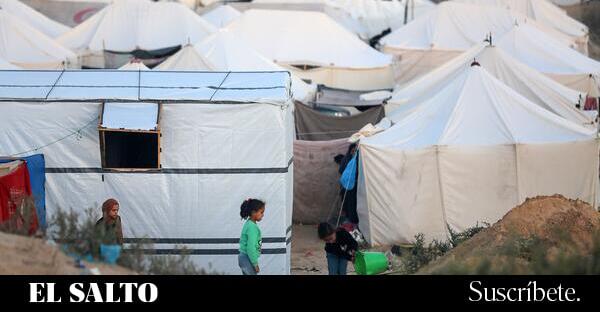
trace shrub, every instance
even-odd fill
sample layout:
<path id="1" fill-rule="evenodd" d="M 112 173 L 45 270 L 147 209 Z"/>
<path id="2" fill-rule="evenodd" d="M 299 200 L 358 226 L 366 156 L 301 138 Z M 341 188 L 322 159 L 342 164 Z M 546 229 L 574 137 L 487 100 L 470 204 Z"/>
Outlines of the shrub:
<path id="1" fill-rule="evenodd" d="M 66 211 L 60 209 L 56 212 L 50 222 L 50 238 L 62 246 L 63 250 L 79 258 L 85 258 L 90 256 L 97 260 L 100 258 L 99 251 L 99 247 L 106 238 L 101 236 L 102 231 L 96 231 L 95 224 L 100 215 L 92 208 L 86 210 L 82 218 L 77 212 L 71 211 Z M 122 266 L 143 274 L 207 274 L 204 270 L 198 269 L 191 260 L 188 253 L 186 253 L 185 248 L 178 248 L 181 254 L 173 255 L 150 255 L 149 253 L 154 247 L 151 240 L 143 239 L 138 242 L 126 245 L 117 263 Z"/>

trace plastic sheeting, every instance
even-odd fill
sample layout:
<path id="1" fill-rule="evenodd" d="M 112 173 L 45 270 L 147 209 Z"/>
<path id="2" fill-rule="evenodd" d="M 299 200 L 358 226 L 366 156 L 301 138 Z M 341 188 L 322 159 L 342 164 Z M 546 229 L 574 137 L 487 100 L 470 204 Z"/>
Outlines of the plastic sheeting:
<path id="1" fill-rule="evenodd" d="M 100 205 L 106 198 L 113 197 L 120 201 L 125 238 L 155 238 L 156 253 L 170 252 L 178 245 L 187 247 L 193 261 L 205 268 L 210 268 L 225 273 L 240 274 L 237 264 L 237 243 L 243 223 L 239 218 L 239 208 L 242 201 L 249 197 L 262 198 L 267 204 L 265 217 L 259 225 L 263 234 L 263 255 L 260 260 L 262 274 L 289 274 L 288 239 L 292 216 L 293 172 L 291 164 L 294 133 L 292 107 L 266 104 L 196 104 L 190 103 L 164 104 L 161 116 L 162 140 L 161 171 L 156 173 L 127 173 L 105 172 L 101 170 L 97 125 L 100 103 L 27 103 L 13 102 L 0 104 L 0 132 L 9 139 L 0 141 L 0 155 L 10 155 L 37 148 L 46 156 L 47 188 L 46 195 L 48 218 L 60 207 L 81 212 L 93 206 L 100 213 Z"/>
<path id="2" fill-rule="evenodd" d="M 58 69 L 67 67 L 76 66 L 76 55 L 72 52 L 38 30 L 22 21 L 17 17 L 12 15 L 6 10 L 0 9 L 0 50 L 0 58 L 12 63 L 20 67 L 38 69 Z"/>
<path id="3" fill-rule="evenodd" d="M 340 192 L 338 165 L 334 160 L 334 157 L 339 154 L 346 154 L 349 144 L 347 138 L 327 141 L 306 141 L 298 140 L 294 141 L 294 204 L 293 219 L 294 223 L 314 224 L 327 221 L 329 217 L 337 213 L 341 204 L 339 196 Z"/>
<path id="4" fill-rule="evenodd" d="M 290 97 L 290 76 L 288 72 L 172 72 L 150 71 L 87 70 L 85 71 L 0 71 L 0 101 L 22 100 L 35 101 L 45 100 L 62 101 L 160 101 L 173 102 L 177 101 L 200 102 L 261 102 L 284 106 Z"/>
<path id="5" fill-rule="evenodd" d="M 384 116 L 385 111 L 382 106 L 375 107 L 371 108 L 366 111 L 356 115 L 345 117 L 328 116 L 302 104 L 295 105 L 295 117 L 297 138 L 301 140 L 316 141 L 331 140 L 343 138 L 347 138 L 367 124 L 370 123 L 374 124 L 380 121 Z"/>
<path id="6" fill-rule="evenodd" d="M 446 239 L 448 235 L 447 225 L 458 232 L 482 222 L 494 223 L 508 211 L 528 197 L 558 193 L 570 198 L 578 198 L 596 206 L 599 162 L 599 144 L 595 130 L 590 130 L 548 112 L 507 87 L 479 66 L 473 66 L 468 74 L 457 78 L 389 129 L 361 141 L 361 172 L 359 177 L 358 206 L 361 231 L 372 244 L 380 245 L 411 242 L 416 234 L 423 233 L 427 239 Z"/>
<path id="7" fill-rule="evenodd" d="M 482 43 L 465 52 L 449 62 L 431 72 L 396 90 L 386 106 L 387 116 L 394 120 L 400 119 L 425 100 L 448 84 L 452 84 L 456 78 L 467 73 L 474 60 L 493 76 L 534 103 L 549 111 L 576 123 L 594 128 L 596 116 L 589 116 L 575 106 L 578 104 L 583 105 L 586 94 L 568 88 L 564 86 L 522 63 L 521 63 L 499 48 Z"/>
<path id="8" fill-rule="evenodd" d="M 221 29 L 200 42 L 193 45 L 187 45 L 178 52 L 166 60 L 155 68 L 157 70 L 202 71 L 200 70 L 221 71 L 281 71 L 286 70 L 280 66 L 277 65 L 259 53 L 237 36 L 227 29 Z M 292 91 L 294 99 L 304 102 L 308 102 L 314 98 L 316 87 L 309 85 L 300 79 L 296 75 L 292 75 Z"/>
<path id="9" fill-rule="evenodd" d="M 155 103 L 105 103 L 103 107 L 103 113 L 101 126 L 106 128 L 113 129 L 144 130 L 157 130 L 158 124 L 159 105 Z"/>
<path id="10" fill-rule="evenodd" d="M 325 105 L 348 106 L 369 106 L 382 105 L 385 99 L 387 99 L 390 95 L 388 90 L 380 90 L 367 93 L 363 91 L 340 90 L 340 89 L 329 88 L 321 85 L 318 89 L 318 94 L 315 101 L 316 106 Z"/>

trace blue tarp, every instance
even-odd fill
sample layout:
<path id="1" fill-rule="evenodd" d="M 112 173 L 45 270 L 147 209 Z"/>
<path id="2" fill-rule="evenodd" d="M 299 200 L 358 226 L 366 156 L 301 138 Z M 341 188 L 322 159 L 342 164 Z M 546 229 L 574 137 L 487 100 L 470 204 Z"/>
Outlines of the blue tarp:
<path id="1" fill-rule="evenodd" d="M 343 188 L 349 191 L 350 190 L 354 189 L 356 181 L 356 176 L 357 160 L 358 152 L 356 152 L 346 166 L 345 170 L 344 171 L 341 176 L 339 181 Z"/>
<path id="2" fill-rule="evenodd" d="M 26 161 L 30 178 L 30 182 L 35 203 L 39 224 L 44 230 L 47 226 L 46 221 L 45 194 L 45 162 L 43 153 L 29 156 L 17 158 L 10 158 L 0 159 L 0 163 L 4 163 L 12 161 L 16 159 Z"/>

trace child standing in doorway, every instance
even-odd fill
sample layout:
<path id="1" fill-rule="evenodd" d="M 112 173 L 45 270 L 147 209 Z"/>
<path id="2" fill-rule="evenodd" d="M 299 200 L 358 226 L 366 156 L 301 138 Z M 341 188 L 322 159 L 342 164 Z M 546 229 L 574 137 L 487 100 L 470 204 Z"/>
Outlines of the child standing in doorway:
<path id="1" fill-rule="evenodd" d="M 257 199 L 253 199 L 249 198 L 243 202 L 240 209 L 240 215 L 242 219 L 246 221 L 243 227 L 240 238 L 240 246 L 238 260 L 239 265 L 244 275 L 257 275 L 260 271 L 259 265 L 258 261 L 261 253 L 262 238 L 260 229 L 257 223 L 261 221 L 264 215 L 266 203 Z"/>

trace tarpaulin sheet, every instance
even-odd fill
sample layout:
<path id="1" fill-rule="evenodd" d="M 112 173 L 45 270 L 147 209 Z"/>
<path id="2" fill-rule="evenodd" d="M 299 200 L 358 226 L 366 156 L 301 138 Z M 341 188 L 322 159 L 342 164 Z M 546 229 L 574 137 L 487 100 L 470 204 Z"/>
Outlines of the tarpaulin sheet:
<path id="1" fill-rule="evenodd" d="M 339 196 L 340 186 L 338 182 L 339 177 L 338 168 L 338 164 L 334 162 L 334 157 L 338 154 L 346 154 L 349 144 L 347 138 L 327 141 L 306 141 L 298 140 L 294 141 L 294 202 L 293 221 L 297 223 L 314 224 L 325 221 L 333 209 L 339 210 Z"/>
<path id="2" fill-rule="evenodd" d="M 45 196 L 45 162 L 43 153 L 19 158 L 17 159 L 26 161 L 32 193 L 34 198 L 37 215 L 40 226 L 44 229 L 47 225 L 46 219 Z M 0 164 L 15 160 L 14 159 L 0 159 Z"/>
<path id="3" fill-rule="evenodd" d="M 349 137 L 368 123 L 377 124 L 384 116 L 385 112 L 382 106 L 374 107 L 366 111 L 359 114 L 347 117 L 340 117 L 328 116 L 302 104 L 297 104 L 295 107 L 295 112 L 297 139 L 312 141 L 327 140 L 331 140 Z"/>

